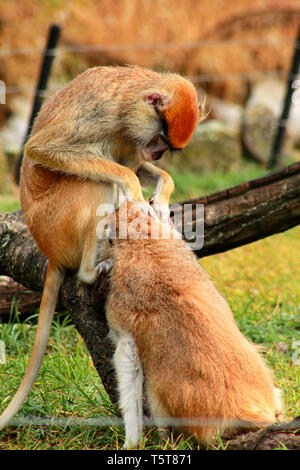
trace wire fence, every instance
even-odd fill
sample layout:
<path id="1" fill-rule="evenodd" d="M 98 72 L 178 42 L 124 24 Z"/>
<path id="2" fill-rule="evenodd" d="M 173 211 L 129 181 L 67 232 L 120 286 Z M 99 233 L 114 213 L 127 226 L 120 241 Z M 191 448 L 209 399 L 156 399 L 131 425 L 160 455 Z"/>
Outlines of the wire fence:
<path id="1" fill-rule="evenodd" d="M 174 49 L 193 49 L 215 47 L 237 46 L 242 47 L 269 46 L 276 46 L 284 44 L 294 44 L 294 47 L 300 49 L 300 42 L 295 42 L 295 38 L 291 37 L 283 38 L 269 38 L 264 38 L 235 39 L 221 40 L 202 40 L 190 42 L 184 42 L 172 43 L 168 42 L 154 43 L 123 44 L 107 45 L 100 44 L 96 45 L 66 45 L 58 47 L 55 49 L 27 48 L 15 49 L 4 49 L 0 50 L 0 58 L 4 59 L 19 56 L 39 55 L 43 53 L 49 56 L 60 56 L 64 53 L 80 54 L 89 53 L 121 52 L 145 50 L 152 51 Z M 237 80 L 256 80 L 265 77 L 286 77 L 288 71 L 273 69 L 275 70 L 259 70 L 231 73 L 218 74 L 212 73 L 204 73 L 200 75 L 191 75 L 187 77 L 196 84 Z M 34 92 L 34 85 L 30 86 L 6 85 L 6 95 Z M 47 92 L 43 92 L 39 95 L 43 98 L 47 97 L 51 93 L 56 91 L 61 87 L 57 86 L 51 86 Z"/>
<path id="2" fill-rule="evenodd" d="M 216 82 L 230 80 L 255 80 L 266 77 L 271 78 L 278 77 L 285 78 L 288 72 L 275 70 L 267 70 L 265 71 L 257 71 L 245 72 L 226 74 L 211 74 L 191 75 L 187 76 L 192 82 L 196 84 L 212 82 Z M 31 93 L 35 92 L 35 89 L 33 85 L 23 86 L 12 85 L 6 87 L 6 94 L 8 95 L 12 94 Z M 40 97 L 45 98 L 61 88 L 61 86 L 51 84 L 47 91 L 41 91 L 43 92 L 37 90 L 35 94 Z M 295 75 L 295 80 L 297 77 Z"/>
<path id="3" fill-rule="evenodd" d="M 122 418 L 115 416 L 103 416 L 86 418 L 80 417 L 56 417 L 52 416 L 47 418 L 35 416 L 18 416 L 20 417 L 15 417 L 10 421 L 9 426 L 40 426 L 77 427 L 107 427 L 111 426 L 120 427 L 124 427 L 124 422 Z M 150 417 L 144 416 L 143 421 L 143 425 L 153 427 L 159 425 L 159 427 L 207 427 L 212 426 L 217 428 L 220 427 L 240 428 L 244 427 L 250 429 L 258 428 L 252 423 L 235 419 L 204 418 L 189 417 L 183 418 L 160 417 L 156 419 Z"/>
<path id="4" fill-rule="evenodd" d="M 251 46 L 276 45 L 286 43 L 295 43 L 295 39 L 293 37 L 281 38 L 274 38 L 253 38 L 241 40 L 237 39 L 219 40 L 202 40 L 190 42 L 183 42 L 173 43 L 169 42 L 153 43 L 124 44 L 108 45 L 101 44 L 95 45 L 67 45 L 58 47 L 55 52 L 52 50 L 47 50 L 39 48 L 1 49 L 0 52 L 0 57 L 5 57 L 21 55 L 26 55 L 39 54 L 45 52 L 49 55 L 54 55 L 65 52 L 76 53 L 99 52 L 121 51 L 144 50 L 180 49 L 191 48 L 233 46 Z M 297 47 L 300 48 L 300 43 L 297 43 Z"/>

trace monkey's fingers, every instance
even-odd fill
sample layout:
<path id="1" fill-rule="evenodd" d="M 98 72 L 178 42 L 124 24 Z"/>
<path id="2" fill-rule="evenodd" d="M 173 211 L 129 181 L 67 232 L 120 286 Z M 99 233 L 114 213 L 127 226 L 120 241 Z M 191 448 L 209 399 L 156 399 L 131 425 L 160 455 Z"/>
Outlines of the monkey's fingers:
<path id="1" fill-rule="evenodd" d="M 127 202 L 132 202 L 135 208 L 137 208 L 143 213 L 152 217 L 155 217 L 156 215 L 156 214 L 151 204 L 145 201 L 143 204 L 143 202 L 135 201 L 129 201 Z"/>
<path id="2" fill-rule="evenodd" d="M 173 227 L 173 222 L 170 217 L 170 213 L 169 206 L 168 204 L 162 204 L 157 203 L 154 199 L 150 199 L 150 204 L 155 214 L 155 215 L 161 219 L 163 223 L 167 224 Z"/>

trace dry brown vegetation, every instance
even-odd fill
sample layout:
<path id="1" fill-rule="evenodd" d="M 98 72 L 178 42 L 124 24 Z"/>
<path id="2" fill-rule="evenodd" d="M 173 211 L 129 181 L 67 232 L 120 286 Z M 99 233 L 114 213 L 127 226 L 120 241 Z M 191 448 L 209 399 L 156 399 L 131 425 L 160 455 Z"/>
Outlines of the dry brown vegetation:
<path id="1" fill-rule="evenodd" d="M 57 60 L 54 71 L 54 78 L 63 80 L 72 77 L 88 66 L 102 64 L 137 63 L 141 65 L 179 71 L 186 75 L 223 74 L 271 70 L 287 70 L 292 51 L 292 45 L 300 18 L 300 0 L 237 0 L 233 1 L 227 0 L 140 0 L 75 0 L 71 1 L 51 0 L 1 0 L 0 15 L 0 43 L 2 49 L 43 48 L 49 23 L 57 21 L 63 28 L 60 46 L 81 45 L 101 45 L 109 47 L 120 45 L 175 43 L 188 43 L 205 40 L 217 43 L 197 48 L 180 47 L 176 48 L 138 49 L 112 49 L 103 51 L 84 53 L 74 52 L 62 52 Z M 33 85 L 36 80 L 41 56 L 35 52 L 27 55 L 17 55 L 6 57 L 1 57 L 0 76 L 9 85 Z M 239 101 L 244 99 L 247 92 L 247 80 L 234 80 L 200 84 L 219 96 Z M 254 45 L 226 44 L 226 41 L 236 40 L 241 41 L 275 39 L 275 44 Z"/>

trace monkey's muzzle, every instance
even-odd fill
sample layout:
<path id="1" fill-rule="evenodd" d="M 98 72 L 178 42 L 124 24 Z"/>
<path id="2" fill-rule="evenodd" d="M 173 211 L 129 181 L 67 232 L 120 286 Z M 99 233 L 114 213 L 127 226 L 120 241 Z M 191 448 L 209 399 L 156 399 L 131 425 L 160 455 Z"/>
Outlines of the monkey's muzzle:
<path id="1" fill-rule="evenodd" d="M 166 150 L 170 149 L 169 148 L 168 144 L 164 142 L 162 142 L 162 143 L 155 146 L 151 146 L 151 145 L 147 147 L 142 150 L 142 153 L 144 160 L 149 161 L 156 161 L 160 159 Z"/>

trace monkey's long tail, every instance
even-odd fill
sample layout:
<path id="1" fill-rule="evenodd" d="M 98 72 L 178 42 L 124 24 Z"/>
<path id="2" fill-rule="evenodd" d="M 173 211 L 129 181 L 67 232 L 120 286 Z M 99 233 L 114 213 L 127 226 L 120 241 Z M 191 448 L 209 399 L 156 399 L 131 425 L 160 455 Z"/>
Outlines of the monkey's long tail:
<path id="1" fill-rule="evenodd" d="M 54 313 L 58 297 L 59 290 L 63 280 L 63 272 L 49 261 L 48 265 L 47 272 L 41 303 L 37 329 L 34 345 L 27 369 L 22 381 L 16 393 L 11 401 L 0 417 L 0 429 L 6 426 L 18 411 L 27 397 L 32 387 L 39 372 L 42 360 L 46 350 L 47 345 Z"/>

